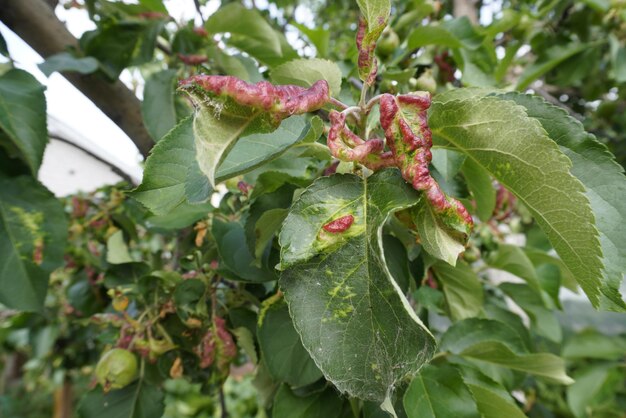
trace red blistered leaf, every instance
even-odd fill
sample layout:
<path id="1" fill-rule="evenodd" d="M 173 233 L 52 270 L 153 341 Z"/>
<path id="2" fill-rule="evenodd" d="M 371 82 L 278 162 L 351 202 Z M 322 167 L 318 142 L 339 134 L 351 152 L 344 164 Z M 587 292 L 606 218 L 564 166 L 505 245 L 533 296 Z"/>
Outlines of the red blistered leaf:
<path id="1" fill-rule="evenodd" d="M 373 85 L 377 74 L 378 64 L 374 53 L 376 45 L 376 38 L 372 39 L 367 33 L 368 25 L 365 19 L 362 16 L 359 20 L 357 32 L 356 41 L 358 52 L 358 66 L 361 79 L 368 85 Z"/>
<path id="2" fill-rule="evenodd" d="M 255 84 L 251 84 L 232 76 L 197 75 L 181 81 L 180 85 L 182 89 L 200 88 L 210 95 L 228 97 L 241 105 L 258 108 L 283 118 L 296 114 L 301 114 L 317 110 L 324 106 L 330 99 L 328 83 L 324 80 L 319 80 L 308 89 L 293 85 L 274 85 L 266 81 L 261 81 Z"/>
<path id="3" fill-rule="evenodd" d="M 323 224 L 323 228 L 326 232 L 333 233 L 340 233 L 344 232 L 350 228 L 354 221 L 354 215 L 347 215 L 336 219 L 324 225 Z"/>
<path id="4" fill-rule="evenodd" d="M 431 149 L 432 145 L 431 132 L 427 123 L 427 110 L 430 106 L 430 97 L 426 96 L 410 94 L 395 97 L 389 94 L 383 94 L 380 100 L 380 121 L 385 133 L 388 145 L 395 157 L 396 162 L 401 171 L 403 178 L 417 190 L 424 192 L 426 197 L 436 212 L 445 217 L 452 217 L 456 218 L 466 225 L 468 230 L 474 225 L 471 216 L 463 205 L 455 199 L 446 196 L 437 183 L 430 174 L 429 165 L 432 159 Z"/>

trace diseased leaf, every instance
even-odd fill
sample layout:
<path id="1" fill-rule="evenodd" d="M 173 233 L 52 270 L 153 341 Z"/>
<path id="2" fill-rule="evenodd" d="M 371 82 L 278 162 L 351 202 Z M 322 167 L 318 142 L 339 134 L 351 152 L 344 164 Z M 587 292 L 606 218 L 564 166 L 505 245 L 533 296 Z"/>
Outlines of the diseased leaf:
<path id="1" fill-rule="evenodd" d="M 281 84 L 288 84 L 297 85 L 303 87 L 310 87 L 316 82 L 320 80 L 324 80 L 328 83 L 331 96 L 338 96 L 341 90 L 342 74 L 340 69 L 337 64 L 331 61 L 323 59 L 304 59 L 301 58 L 289 61 L 274 68 L 271 72 L 271 78 L 274 83 Z"/>
<path id="2" fill-rule="evenodd" d="M 535 375 L 556 383 L 565 384 L 570 384 L 574 381 L 566 374 L 564 360 L 550 353 L 531 353 L 527 350 L 523 341 L 514 329 L 503 323 L 495 320 L 471 318 L 455 323 L 447 330 L 442 339 L 440 349 L 472 360 L 478 360 L 487 364 L 500 366 Z"/>
<path id="3" fill-rule="evenodd" d="M 402 180 L 397 170 L 382 170 L 365 179 L 352 175 L 336 175 L 320 178 L 307 189 L 293 205 L 280 233 L 282 278 L 280 282 L 296 328 L 305 346 L 324 374 L 339 390 L 360 398 L 381 401 L 388 398 L 396 385 L 406 377 L 414 375 L 433 353 L 434 339 L 415 314 L 389 273 L 381 247 L 381 227 L 391 212 L 414 205 L 419 195 Z M 348 216 L 353 218 L 335 232 L 329 232 L 323 227 Z"/>
<path id="4" fill-rule="evenodd" d="M 435 212 L 431 205 L 422 198 L 418 203 L 416 207 L 411 210 L 421 244 L 425 251 L 437 258 L 443 260 L 453 266 L 455 265 L 459 254 L 464 251 L 467 235 L 445 224 L 443 219 Z"/>
<path id="5" fill-rule="evenodd" d="M 477 405 L 468 387 L 464 382 L 459 372 L 453 367 L 445 364 L 441 366 L 429 365 L 421 369 L 418 375 L 413 379 L 404 396 L 404 408 L 409 418 L 481 418 Z"/>
<path id="6" fill-rule="evenodd" d="M 387 25 L 391 9 L 391 2 L 388 0 L 356 0 L 362 15 L 359 22 L 356 41 L 358 50 L 358 69 L 360 78 L 369 85 L 372 85 L 376 76 L 378 63 L 374 54 L 377 40 L 380 36 Z"/>
<path id="7" fill-rule="evenodd" d="M 274 379 L 288 383 L 291 387 L 301 387 L 312 383 L 321 378 L 322 374 L 302 344 L 299 336 L 294 328 L 286 303 L 282 301 L 271 305 L 266 310 L 262 312 L 257 332 L 259 344 L 267 368 Z"/>
<path id="8" fill-rule="evenodd" d="M 252 134 L 272 132 L 278 128 L 282 120 L 292 115 L 305 113 L 321 108 L 329 99 L 328 84 L 324 81 L 318 81 L 309 90 L 296 86 L 276 86 L 264 81 L 254 84 L 250 84 L 230 76 L 211 76 L 199 75 L 185 80 L 181 86 L 191 97 L 197 110 L 194 119 L 194 130 L 197 158 L 201 169 L 207 176 L 211 184 L 215 186 L 216 170 L 240 137 Z"/>
<path id="9" fill-rule="evenodd" d="M 62 72 L 66 71 L 71 72 L 77 72 L 83 74 L 88 74 L 97 71 L 99 67 L 98 61 L 92 57 L 77 57 L 67 52 L 63 52 L 51 56 L 46 59 L 44 63 L 38 64 L 39 69 L 48 77 L 55 72 Z"/>
<path id="10" fill-rule="evenodd" d="M 453 320 L 460 320 L 477 316 L 481 312 L 484 299 L 482 285 L 476 273 L 464 262 L 458 262 L 456 267 L 440 262 L 436 262 L 432 267 L 435 275 L 443 286 L 443 291 L 447 302 L 450 315 Z"/>
<path id="11" fill-rule="evenodd" d="M 569 171 L 571 164 L 546 134 L 537 120 L 528 117 L 524 109 L 513 102 L 492 97 L 473 98 L 447 101 L 444 94 L 438 96 L 432 108 L 429 121 L 434 137 L 439 144 L 460 150 L 488 171 L 527 206 L 538 223 L 547 235 L 557 252 L 575 276 L 595 306 L 599 304 L 602 265 L 600 247 L 592 213 L 582 185 Z"/>
<path id="12" fill-rule="evenodd" d="M 175 86 L 177 75 L 175 70 L 164 70 L 154 74 L 146 80 L 144 91 L 144 98 L 142 102 L 142 112 L 145 125 L 154 141 L 158 141 L 166 135 L 177 123 L 177 118 L 175 102 Z"/>
<path id="13" fill-rule="evenodd" d="M 6 135 L 0 135 L 0 147 L 6 148 L 9 144 L 3 144 L 3 140 L 10 140 L 13 148 L 17 148 L 19 158 L 27 164 L 33 176 L 37 175 L 42 160 L 45 147 L 48 141 L 46 118 L 46 102 L 44 94 L 45 87 L 38 82 L 33 76 L 23 70 L 11 69 L 0 76 L 0 129 Z"/>
<path id="14" fill-rule="evenodd" d="M 600 296 L 599 305 L 602 309 L 620 311 L 626 311 L 626 305 L 619 291 L 626 268 L 626 225 L 623 221 L 626 217 L 626 179 L 623 168 L 615 162 L 614 158 L 604 145 L 598 142 L 593 135 L 586 133 L 581 123 L 569 116 L 564 110 L 549 104 L 539 97 L 511 93 L 501 96 L 524 106 L 529 116 L 538 120 L 550 138 L 558 144 L 561 150 L 573 163 L 571 173 L 583 183 L 595 217 L 595 224 L 598 229 L 604 264 L 603 279 L 600 285 Z"/>
<path id="15" fill-rule="evenodd" d="M 429 253 L 454 265 L 458 255 L 463 249 L 473 225 L 472 218 L 462 204 L 455 199 L 447 196 L 428 171 L 432 156 L 430 149 L 432 145 L 431 134 L 426 118 L 426 112 L 431 103 L 429 96 L 413 95 L 402 95 L 394 97 L 389 94 L 382 94 L 380 101 L 380 121 L 395 162 L 400 168 L 403 178 L 416 189 L 423 192 L 423 198 L 414 210 L 414 220 L 424 247 Z"/>
<path id="16" fill-rule="evenodd" d="M 51 272 L 62 264 L 68 225 L 62 204 L 44 187 L 31 177 L 21 176 L 13 178 L 0 180 L 0 273 L 0 303 L 14 309 L 29 311 L 40 311 L 43 307 L 44 300 L 47 292 L 49 276 Z"/>

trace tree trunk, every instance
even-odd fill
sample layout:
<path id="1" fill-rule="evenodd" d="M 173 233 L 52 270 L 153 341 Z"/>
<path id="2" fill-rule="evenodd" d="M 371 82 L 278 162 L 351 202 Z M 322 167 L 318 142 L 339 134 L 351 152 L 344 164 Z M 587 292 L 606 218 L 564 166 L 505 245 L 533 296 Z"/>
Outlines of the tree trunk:
<path id="1" fill-rule="evenodd" d="M 0 0 L 0 20 L 45 58 L 70 49 L 79 49 L 78 42 L 57 17 L 46 1 L 42 0 Z M 86 96 L 126 133 L 145 157 L 153 145 L 153 141 L 144 125 L 141 110 L 141 102 L 121 81 L 109 82 L 101 75 L 96 73 L 83 75 L 78 73 L 64 72 L 63 76 Z"/>
<path id="2" fill-rule="evenodd" d="M 458 17 L 467 16 L 472 24 L 478 24 L 478 12 L 476 4 L 476 0 L 454 0 L 453 5 L 453 11 L 454 17 Z"/>

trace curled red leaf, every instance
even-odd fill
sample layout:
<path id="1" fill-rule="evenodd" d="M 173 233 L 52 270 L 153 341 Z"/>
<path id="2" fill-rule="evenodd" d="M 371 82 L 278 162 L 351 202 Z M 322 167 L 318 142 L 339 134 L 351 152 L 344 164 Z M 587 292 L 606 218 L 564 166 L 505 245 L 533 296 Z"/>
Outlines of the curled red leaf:
<path id="1" fill-rule="evenodd" d="M 349 129 L 346 124 L 346 114 L 332 110 L 329 115 L 331 127 L 329 131 L 327 144 L 333 156 L 341 160 L 358 162 L 373 170 L 380 169 L 394 164 L 393 154 L 389 153 L 383 153 L 384 146 L 385 144 L 383 140 L 376 138 L 365 141 Z"/>
<path id="2" fill-rule="evenodd" d="M 215 316 L 213 319 L 213 326 L 207 332 L 195 350 L 196 354 L 200 357 L 200 368 L 207 368 L 215 363 L 219 372 L 224 375 L 228 375 L 228 369 L 230 364 L 237 355 L 237 348 L 231 334 L 226 328 L 225 320 L 221 317 Z"/>
<path id="3" fill-rule="evenodd" d="M 429 167 L 432 157 L 430 149 L 432 145 L 431 132 L 427 123 L 427 110 L 430 106 L 430 96 L 412 95 L 402 95 L 395 97 L 389 94 L 383 94 L 380 100 L 380 121 L 387 139 L 387 144 L 395 157 L 396 162 L 401 171 L 403 178 L 417 190 L 424 192 L 426 197 L 436 212 L 447 217 L 457 218 L 469 228 L 473 225 L 473 220 L 463 205 L 455 199 L 447 197 L 430 174 Z"/>
<path id="4" fill-rule="evenodd" d="M 317 110 L 324 106 L 330 99 L 328 83 L 324 80 L 317 81 L 309 89 L 293 85 L 274 85 L 266 81 L 261 81 L 255 84 L 251 84 L 232 76 L 204 75 L 197 75 L 181 81 L 180 86 L 184 89 L 199 88 L 210 95 L 230 98 L 241 105 L 257 108 L 272 113 L 281 118 L 285 118 L 295 114 L 301 114 Z"/>
<path id="5" fill-rule="evenodd" d="M 323 228 L 326 232 L 333 233 L 340 233 L 344 232 L 350 228 L 354 221 L 354 215 L 345 215 L 330 222 L 324 225 L 323 224 Z"/>

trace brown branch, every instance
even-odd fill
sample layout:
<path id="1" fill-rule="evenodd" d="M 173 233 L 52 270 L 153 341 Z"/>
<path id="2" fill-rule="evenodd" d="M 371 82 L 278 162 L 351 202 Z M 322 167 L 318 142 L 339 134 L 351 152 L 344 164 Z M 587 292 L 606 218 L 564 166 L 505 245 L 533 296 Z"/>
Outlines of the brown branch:
<path id="1" fill-rule="evenodd" d="M 0 20 L 45 58 L 70 49 L 79 50 L 78 41 L 56 16 L 45 0 L 0 0 Z M 85 95 L 117 125 L 126 133 L 145 157 L 149 152 L 154 143 L 143 123 L 140 100 L 121 81 L 109 82 L 101 75 L 97 73 L 83 75 L 78 73 L 64 72 L 63 76 Z"/>

